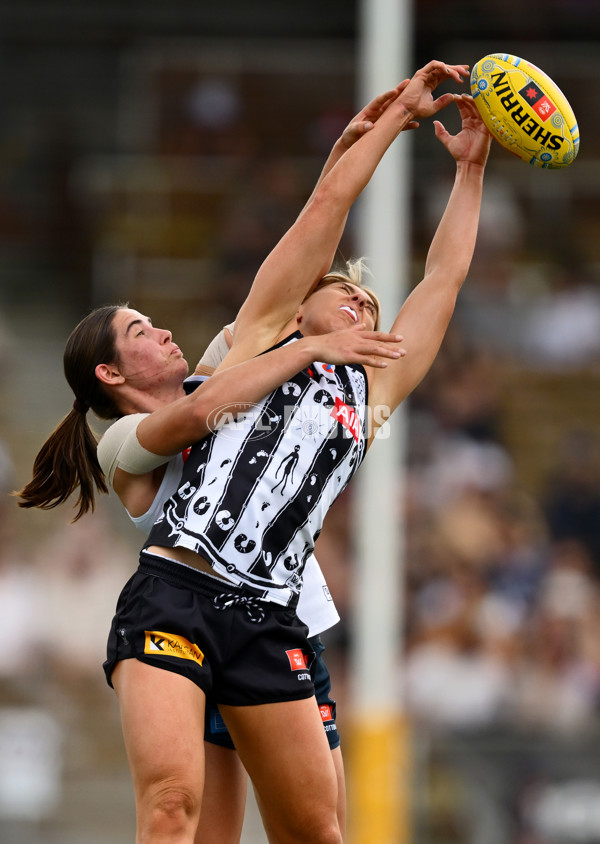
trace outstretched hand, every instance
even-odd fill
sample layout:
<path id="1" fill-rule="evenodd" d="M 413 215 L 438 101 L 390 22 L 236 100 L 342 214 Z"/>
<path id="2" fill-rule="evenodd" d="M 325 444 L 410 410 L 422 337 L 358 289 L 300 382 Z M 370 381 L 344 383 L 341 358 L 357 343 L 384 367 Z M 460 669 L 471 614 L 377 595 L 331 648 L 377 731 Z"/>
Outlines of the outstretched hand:
<path id="1" fill-rule="evenodd" d="M 312 341 L 316 346 L 317 360 L 336 365 L 340 365 L 353 363 L 380 368 L 385 368 L 387 364 L 385 359 L 397 359 L 404 356 L 407 352 L 398 346 L 402 339 L 401 335 L 367 330 L 364 325 L 358 325 L 350 328 L 339 330 L 322 335 L 316 335 L 306 339 Z"/>
<path id="2" fill-rule="evenodd" d="M 483 121 L 471 95 L 464 94 L 462 95 L 451 95 L 456 103 L 462 120 L 462 129 L 455 135 L 451 135 L 440 121 L 434 121 L 435 132 L 436 136 L 444 145 L 456 161 L 467 161 L 474 164 L 485 165 L 489 153 L 492 136 Z"/>
<path id="3" fill-rule="evenodd" d="M 404 87 L 399 99 L 415 119 L 427 118 L 440 111 L 454 100 L 455 95 L 450 93 L 441 95 L 436 99 L 432 97 L 433 92 L 441 82 L 451 79 L 461 83 L 464 81 L 463 77 L 467 76 L 469 71 L 468 65 L 451 65 L 434 60 L 417 71 Z"/>
<path id="4" fill-rule="evenodd" d="M 408 85 L 411 80 L 405 79 L 394 88 L 377 96 L 358 113 L 352 119 L 342 133 L 341 140 L 345 148 L 349 149 L 355 142 L 373 127 L 378 118 L 382 115 L 391 103 L 395 101 Z M 404 128 L 409 129 L 417 128 L 418 124 L 414 120 Z"/>

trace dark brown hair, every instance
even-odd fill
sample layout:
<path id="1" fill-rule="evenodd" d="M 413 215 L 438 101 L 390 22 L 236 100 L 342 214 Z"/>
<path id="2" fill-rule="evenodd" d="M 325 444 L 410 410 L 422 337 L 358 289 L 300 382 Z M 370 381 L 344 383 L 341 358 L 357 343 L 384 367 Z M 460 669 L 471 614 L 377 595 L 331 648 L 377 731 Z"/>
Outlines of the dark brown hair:
<path id="1" fill-rule="evenodd" d="M 18 506 L 27 508 L 51 509 L 65 502 L 74 491 L 80 490 L 74 506 L 77 510 L 73 522 L 94 508 L 94 485 L 99 493 L 108 493 L 108 488 L 96 456 L 97 438 L 87 422 L 87 411 L 90 407 L 99 418 L 109 420 L 123 415 L 94 373 L 99 363 L 118 363 L 113 322 L 115 315 L 124 305 L 112 305 L 98 308 L 88 314 L 74 329 L 67 341 L 63 360 L 65 377 L 75 395 L 74 407 L 45 442 L 34 461 L 32 480 L 20 491 L 13 494 L 19 497 Z"/>

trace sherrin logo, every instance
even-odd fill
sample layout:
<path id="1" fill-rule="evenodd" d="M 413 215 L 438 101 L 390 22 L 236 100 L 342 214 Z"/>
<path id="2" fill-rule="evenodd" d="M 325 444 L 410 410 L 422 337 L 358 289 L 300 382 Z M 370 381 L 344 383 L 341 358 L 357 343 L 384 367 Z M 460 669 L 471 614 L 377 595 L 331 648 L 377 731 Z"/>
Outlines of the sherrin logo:
<path id="1" fill-rule="evenodd" d="M 563 168 L 572 163 L 577 155 L 580 141 L 578 125 L 572 109 L 564 94 L 550 77 L 530 62 L 510 54 L 494 53 L 482 58 L 472 67 L 470 85 L 474 101 L 484 122 L 495 139 L 506 149 L 530 164 L 547 169 Z"/>
<path id="2" fill-rule="evenodd" d="M 183 659 L 190 660 L 201 666 L 203 664 L 204 656 L 203 652 L 194 644 L 189 641 L 185 637 L 160 631 L 145 631 L 145 640 L 144 653 L 154 655 L 161 655 Z"/>
<path id="3" fill-rule="evenodd" d="M 559 149 L 564 141 L 564 137 L 544 128 L 535 120 L 531 116 L 519 101 L 510 84 L 506 72 L 502 70 L 491 74 L 493 88 L 503 108 L 515 123 L 528 135 L 535 141 L 543 146 L 555 150 Z M 532 86 L 530 82 L 519 93 L 539 115 L 539 110 L 535 107 L 536 100 L 531 104 L 528 97 L 522 93 L 530 90 L 532 94 L 537 93 Z M 556 108 L 542 95 L 542 104 L 546 106 L 546 112 L 550 106 L 552 110 L 543 117 L 544 122 Z"/>

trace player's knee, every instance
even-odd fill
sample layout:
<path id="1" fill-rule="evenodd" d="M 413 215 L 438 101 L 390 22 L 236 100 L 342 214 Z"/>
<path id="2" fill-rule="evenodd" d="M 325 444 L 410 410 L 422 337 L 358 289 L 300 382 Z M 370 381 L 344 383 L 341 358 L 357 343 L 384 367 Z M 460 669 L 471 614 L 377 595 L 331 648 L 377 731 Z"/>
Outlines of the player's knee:
<path id="1" fill-rule="evenodd" d="M 337 822 L 324 827 L 317 831 L 317 836 L 315 839 L 315 844 L 342 844 L 342 836 Z"/>
<path id="2" fill-rule="evenodd" d="M 332 818 L 327 820 L 316 821 L 312 824 L 305 825 L 298 840 L 305 844 L 336 844 L 342 844 L 343 839 L 336 818 Z"/>
<path id="3" fill-rule="evenodd" d="M 151 807 L 151 824 L 156 831 L 165 834 L 175 835 L 183 832 L 187 828 L 194 827 L 199 817 L 201 802 L 200 797 L 190 788 L 182 785 L 168 784 L 163 784 L 154 788 L 150 801 Z"/>

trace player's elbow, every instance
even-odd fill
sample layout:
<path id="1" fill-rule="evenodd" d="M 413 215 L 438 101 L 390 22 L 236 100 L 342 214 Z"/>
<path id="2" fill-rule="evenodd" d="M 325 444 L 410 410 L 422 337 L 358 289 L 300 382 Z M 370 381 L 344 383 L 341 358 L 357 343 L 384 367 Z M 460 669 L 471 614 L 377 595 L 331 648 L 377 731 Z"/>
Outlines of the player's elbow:
<path id="1" fill-rule="evenodd" d="M 422 283 L 428 291 L 428 297 L 434 296 L 438 300 L 440 308 L 449 307 L 453 308 L 460 290 L 467 275 L 467 271 L 459 268 L 453 268 L 450 272 L 442 266 L 428 268 L 428 272 L 424 276 Z"/>
<path id="2" fill-rule="evenodd" d="M 316 191 L 307 205 L 304 212 L 316 221 L 325 224 L 331 219 L 332 215 L 345 215 L 356 197 L 353 192 L 349 191 L 344 183 L 336 179 L 332 180 L 324 180 Z"/>

